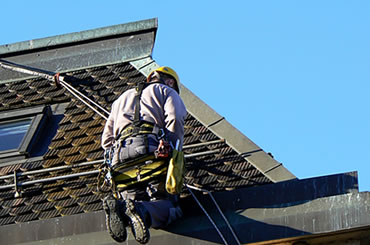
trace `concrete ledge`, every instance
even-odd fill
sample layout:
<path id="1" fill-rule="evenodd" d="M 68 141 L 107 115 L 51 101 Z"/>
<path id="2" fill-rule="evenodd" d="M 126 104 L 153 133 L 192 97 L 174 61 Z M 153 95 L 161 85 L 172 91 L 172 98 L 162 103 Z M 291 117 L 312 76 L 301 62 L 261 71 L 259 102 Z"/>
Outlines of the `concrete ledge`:
<path id="1" fill-rule="evenodd" d="M 370 192 L 359 193 L 357 187 L 357 172 L 347 173 L 300 180 L 293 180 L 251 188 L 240 189 L 228 192 L 221 192 L 213 193 L 214 197 L 220 206 L 242 243 L 258 242 L 322 234 L 330 232 L 338 232 L 370 226 Z M 0 236 L 2 240 L 7 240 L 7 244 L 37 244 L 59 243 L 68 244 L 114 244 L 106 230 L 104 212 L 99 212 L 81 214 L 19 224 L 2 226 L 0 230 Z M 222 240 L 208 219 L 190 195 L 180 201 L 184 211 L 184 218 L 174 223 L 166 230 L 157 230 L 151 229 L 152 239 L 150 244 L 163 244 L 163 240 L 171 244 L 221 244 Z M 209 213 L 223 233 L 229 244 L 235 244 L 233 237 L 209 196 L 198 192 L 197 195 L 201 203 Z M 129 244 L 136 244 L 131 234 Z"/>
<path id="2" fill-rule="evenodd" d="M 357 172 L 349 173 L 299 180 L 293 180 L 251 188 L 240 189 L 228 192 L 218 192 L 213 195 L 231 224 L 242 243 L 248 243 L 288 238 L 339 231 L 348 229 L 364 227 L 370 225 L 370 216 L 368 212 L 370 208 L 370 193 L 358 193 Z M 219 242 L 219 237 L 205 216 L 195 202 L 190 198 L 183 208 L 188 217 L 191 212 L 194 216 L 184 220 L 179 226 L 190 227 L 196 223 L 197 229 L 182 233 L 174 228 L 173 232 L 197 238 L 202 235 L 205 240 Z M 233 237 L 209 196 L 196 193 L 199 199 L 221 230 L 228 241 L 234 242 Z"/>

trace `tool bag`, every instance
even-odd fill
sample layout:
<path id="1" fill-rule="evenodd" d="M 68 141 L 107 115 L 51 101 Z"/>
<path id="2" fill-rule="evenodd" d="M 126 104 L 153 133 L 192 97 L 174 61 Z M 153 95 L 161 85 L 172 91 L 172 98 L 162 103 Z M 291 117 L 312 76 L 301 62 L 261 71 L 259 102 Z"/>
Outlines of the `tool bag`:
<path id="1" fill-rule="evenodd" d="M 165 188 L 168 193 L 173 195 L 180 194 L 182 191 L 184 180 L 185 163 L 184 154 L 182 151 L 178 151 L 178 147 L 175 147 L 177 148 L 173 150 L 171 158 L 170 158 L 166 177 L 166 181 Z"/>

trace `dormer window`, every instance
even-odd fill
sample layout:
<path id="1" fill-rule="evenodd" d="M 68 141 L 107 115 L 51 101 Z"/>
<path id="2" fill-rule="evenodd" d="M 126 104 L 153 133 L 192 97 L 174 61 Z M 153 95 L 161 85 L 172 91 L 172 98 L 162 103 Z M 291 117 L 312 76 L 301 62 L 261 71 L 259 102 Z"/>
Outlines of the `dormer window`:
<path id="1" fill-rule="evenodd" d="M 0 125 L 0 152 L 5 151 L 22 148 L 22 142 L 24 142 L 26 137 L 25 137 L 30 127 L 32 122 L 32 118 L 27 118 L 29 119 L 24 119 L 9 121 L 1 122 Z"/>
<path id="2" fill-rule="evenodd" d="M 32 151 L 36 148 L 37 142 L 42 132 L 51 116 L 51 110 L 49 106 L 42 106 L 40 107 L 22 109 L 0 113 L 0 162 L 7 161 L 13 159 L 25 158 L 31 155 Z"/>

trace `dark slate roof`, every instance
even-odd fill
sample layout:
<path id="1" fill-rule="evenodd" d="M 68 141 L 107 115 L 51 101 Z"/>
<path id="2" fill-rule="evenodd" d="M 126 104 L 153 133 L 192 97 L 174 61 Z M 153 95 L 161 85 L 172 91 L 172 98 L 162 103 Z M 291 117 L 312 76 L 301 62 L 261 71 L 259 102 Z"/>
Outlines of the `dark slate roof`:
<path id="1" fill-rule="evenodd" d="M 56 132 L 43 156 L 21 160 L 15 160 L 0 164 L 0 226 L 100 210 L 102 209 L 101 198 L 106 194 L 97 191 L 96 186 L 97 169 L 100 163 L 94 161 L 103 159 L 103 151 L 100 146 L 100 138 L 105 122 L 102 118 L 73 96 L 67 91 L 44 79 L 31 77 L 0 70 L 0 113 L 21 108 L 31 108 L 42 105 L 63 105 L 64 111 Z M 72 34 L 37 40 L 31 48 L 27 42 L 0 47 L 0 58 L 52 71 L 59 71 L 63 74 L 76 78 L 72 85 L 99 104 L 109 110 L 112 103 L 119 95 L 139 82 L 145 80 L 145 75 L 154 67 L 158 66 L 150 57 L 156 30 L 156 20 L 139 22 L 86 32 L 86 35 Z M 186 155 L 208 152 L 209 153 L 187 158 L 186 183 L 212 191 L 232 190 L 237 188 L 261 185 L 294 178 L 282 165 L 273 159 L 190 92 L 182 85 L 182 96 L 189 112 L 186 119 L 184 144 L 188 146 L 184 151 Z M 129 45 L 130 55 L 114 57 L 107 55 L 117 45 L 112 40 L 120 39 L 124 45 Z M 8 187 L 14 183 L 13 173 L 17 173 L 17 184 L 48 178 L 55 178 L 47 182 L 24 185 L 20 190 L 22 196 L 15 198 L 15 187 Z M 98 57 L 103 56 L 99 62 L 92 63 L 76 60 L 78 50 L 83 52 L 88 60 L 94 60 Z M 142 42 L 131 43 L 130 41 L 136 34 Z M 42 54 L 39 59 L 30 58 L 34 53 Z M 214 142 L 208 145 L 196 146 L 192 145 L 206 142 Z M 29 172 L 35 170 L 46 170 L 35 174 Z M 98 49 L 102 44 L 107 45 L 103 51 Z M 77 173 L 76 177 L 59 178 Z M 94 162 L 81 167 L 77 164 Z M 78 39 L 81 36 L 88 36 L 87 40 Z M 48 40 L 54 40 L 54 45 L 50 46 Z M 67 168 L 54 169 L 61 166 L 71 166 Z M 93 51 L 84 53 L 86 47 Z M 55 54 L 53 60 L 47 55 Z M 80 173 L 90 173 L 85 176 Z"/>

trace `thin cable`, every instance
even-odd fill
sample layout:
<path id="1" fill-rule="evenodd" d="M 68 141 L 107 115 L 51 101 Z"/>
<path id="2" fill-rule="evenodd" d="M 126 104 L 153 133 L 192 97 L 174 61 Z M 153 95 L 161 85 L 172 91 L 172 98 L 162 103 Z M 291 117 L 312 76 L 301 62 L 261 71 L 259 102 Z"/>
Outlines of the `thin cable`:
<path id="1" fill-rule="evenodd" d="M 56 83 L 61 85 L 66 89 L 74 96 L 99 115 L 106 120 L 108 119 L 109 113 L 109 112 L 79 91 L 69 84 L 64 80 L 64 76 L 60 76 L 60 73 L 56 73 L 53 75 L 46 73 L 48 72 L 37 71 L 33 68 L 27 68 L 18 64 L 7 62 L 0 61 L 0 67 L 4 68 L 5 69 L 30 75 L 37 76 L 47 79 L 47 80 L 56 82 Z M 98 109 L 99 109 L 106 114 L 105 115 L 98 111 Z M 91 106 L 92 103 L 95 107 Z M 84 101 L 87 100 L 88 102 Z"/>
<path id="2" fill-rule="evenodd" d="M 205 214 L 214 227 L 221 238 L 223 240 L 224 244 L 228 245 L 228 244 L 221 232 L 213 220 L 208 213 L 204 208 L 195 195 L 192 191 L 188 186 L 187 184 L 186 186 L 187 188 L 199 206 Z"/>
<path id="3" fill-rule="evenodd" d="M 231 232 L 238 245 L 242 245 L 241 244 L 231 225 L 221 210 L 219 206 L 211 193 L 212 192 L 208 192 L 208 193 L 213 201 L 219 212 L 223 218 L 224 220 Z"/>
<path id="4" fill-rule="evenodd" d="M 103 108 L 103 107 L 98 104 L 82 93 L 78 90 L 76 89 L 72 86 L 64 81 L 64 79 L 59 82 L 62 83 L 66 86 L 67 86 L 73 90 L 85 99 L 89 101 L 90 103 L 94 105 L 106 114 L 109 115 L 109 112 Z"/>
<path id="5" fill-rule="evenodd" d="M 62 86 L 66 89 L 74 96 L 87 106 L 99 115 L 106 120 L 109 118 L 100 112 L 95 108 L 80 97 L 75 91 L 71 89 L 67 86 Z M 66 83 L 61 81 L 61 84 L 65 84 Z"/>
<path id="6" fill-rule="evenodd" d="M 210 196 L 217 209 L 221 215 L 228 227 L 237 243 L 238 244 L 240 245 L 241 244 L 238 238 L 231 225 L 223 213 L 215 199 L 210 191 L 186 184 L 187 187 L 198 191 L 207 192 Z"/>

